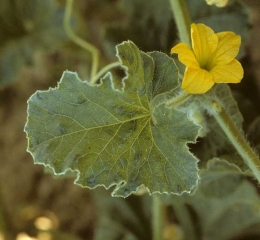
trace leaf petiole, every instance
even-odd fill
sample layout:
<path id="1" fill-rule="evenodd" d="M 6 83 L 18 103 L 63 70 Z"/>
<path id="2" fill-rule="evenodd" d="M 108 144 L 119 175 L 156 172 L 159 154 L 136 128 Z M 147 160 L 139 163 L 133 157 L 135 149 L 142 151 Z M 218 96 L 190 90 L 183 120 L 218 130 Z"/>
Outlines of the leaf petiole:
<path id="1" fill-rule="evenodd" d="M 245 162 L 252 171 L 254 175 L 257 179 L 260 184 L 260 159 L 250 146 L 243 135 L 238 129 L 235 124 L 227 113 L 224 108 L 220 106 L 221 105 L 216 102 L 214 102 L 210 108 L 209 112 L 216 120 L 227 136 L 228 138 L 240 155 Z"/>
<path id="2" fill-rule="evenodd" d="M 92 78 L 91 77 L 90 84 L 93 85 L 105 74 L 110 70 L 114 68 L 118 67 L 122 65 L 119 61 L 115 62 L 114 62 L 107 65 L 103 68 Z"/>
<path id="3" fill-rule="evenodd" d="M 73 31 L 70 25 L 70 21 L 73 3 L 73 0 L 67 0 L 66 3 L 65 13 L 64 18 L 63 25 L 64 23 L 64 28 L 67 34 L 72 41 L 79 46 L 88 51 L 92 54 L 92 65 L 91 70 L 90 79 L 93 79 L 96 74 L 98 70 L 99 58 L 100 53 L 98 49 L 93 45 L 84 40 L 76 35 Z"/>
<path id="4" fill-rule="evenodd" d="M 183 90 L 180 94 L 166 102 L 165 107 L 168 108 L 175 107 L 175 108 L 182 104 L 192 96 L 192 95 L 189 94 L 184 91 Z"/>
<path id="5" fill-rule="evenodd" d="M 66 5 L 64 18 L 63 25 L 64 23 L 64 28 L 67 34 L 72 41 L 79 46 L 88 51 L 91 52 L 92 56 L 92 64 L 90 78 L 90 82 L 89 80 L 90 85 L 94 85 L 105 73 L 113 68 L 120 66 L 121 64 L 120 62 L 116 62 L 109 64 L 103 68 L 98 72 L 99 58 L 100 53 L 98 49 L 93 45 L 84 40 L 76 35 L 71 28 L 70 24 L 71 12 L 72 12 L 73 0 L 67 0 Z"/>

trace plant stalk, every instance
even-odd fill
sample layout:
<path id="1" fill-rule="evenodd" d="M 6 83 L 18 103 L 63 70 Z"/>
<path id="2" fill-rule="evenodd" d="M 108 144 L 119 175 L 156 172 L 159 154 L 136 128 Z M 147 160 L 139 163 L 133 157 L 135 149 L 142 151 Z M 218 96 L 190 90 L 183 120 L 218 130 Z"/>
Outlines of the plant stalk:
<path id="1" fill-rule="evenodd" d="M 224 108 L 223 108 L 217 103 L 213 103 L 213 105 L 211 109 L 210 108 L 210 112 L 224 131 L 228 138 L 240 155 L 245 162 L 251 170 L 258 181 L 260 184 L 260 160 L 256 153 L 253 150 L 249 144 L 246 140 L 242 132 L 241 133 L 235 124 L 227 113 Z"/>
<path id="2" fill-rule="evenodd" d="M 153 194 L 152 197 L 152 224 L 153 236 L 153 240 L 162 240 L 163 238 L 164 217 L 164 214 L 163 205 L 158 194 Z"/>
<path id="3" fill-rule="evenodd" d="M 67 34 L 72 41 L 79 46 L 88 51 L 92 54 L 92 65 L 91 70 L 90 79 L 94 78 L 94 77 L 98 70 L 99 58 L 99 54 L 100 56 L 99 50 L 93 45 L 84 40 L 76 35 L 73 31 L 70 25 L 70 21 L 73 3 L 73 0 L 67 0 L 66 3 L 65 13 L 63 22 L 64 28 Z"/>
<path id="4" fill-rule="evenodd" d="M 189 9 L 186 0 L 169 0 L 170 2 L 177 28 L 179 33 L 180 41 L 186 43 L 190 46 L 191 46 L 190 30 L 191 20 Z"/>

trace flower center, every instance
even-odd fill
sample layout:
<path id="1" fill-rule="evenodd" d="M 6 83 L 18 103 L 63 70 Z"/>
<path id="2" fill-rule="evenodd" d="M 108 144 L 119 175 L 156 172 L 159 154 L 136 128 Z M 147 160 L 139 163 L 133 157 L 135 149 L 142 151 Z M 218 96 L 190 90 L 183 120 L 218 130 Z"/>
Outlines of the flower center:
<path id="1" fill-rule="evenodd" d="M 212 58 L 210 57 L 206 58 L 204 58 L 203 61 L 200 61 L 198 60 L 200 67 L 200 68 L 205 70 L 209 72 L 212 68 L 213 68 L 214 64 L 212 61 Z"/>

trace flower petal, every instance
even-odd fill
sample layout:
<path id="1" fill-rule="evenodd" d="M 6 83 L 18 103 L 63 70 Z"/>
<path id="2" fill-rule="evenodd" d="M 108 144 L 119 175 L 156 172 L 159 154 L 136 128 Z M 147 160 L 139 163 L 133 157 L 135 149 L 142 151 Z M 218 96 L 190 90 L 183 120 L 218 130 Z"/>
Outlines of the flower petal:
<path id="1" fill-rule="evenodd" d="M 235 59 L 229 63 L 225 65 L 218 65 L 213 68 L 210 72 L 213 76 L 213 81 L 216 83 L 239 83 L 243 77 L 244 71 L 240 63 L 240 62 Z"/>
<path id="2" fill-rule="evenodd" d="M 171 49 L 171 53 L 176 53 L 178 54 L 178 58 L 180 62 L 187 66 L 192 66 L 197 67 L 199 66 L 197 61 L 193 52 L 187 44 L 183 43 L 179 43 Z"/>
<path id="3" fill-rule="evenodd" d="M 207 92 L 214 84 L 212 77 L 212 75 L 207 71 L 203 69 L 197 68 L 192 68 L 188 67 L 185 71 L 183 80 L 182 84 L 182 88 L 188 93 L 193 94 L 201 94 Z"/>
<path id="4" fill-rule="evenodd" d="M 216 34 L 219 40 L 218 46 L 213 58 L 212 57 L 212 62 L 214 65 L 225 64 L 226 64 L 232 61 L 237 55 L 239 51 L 239 48 L 241 44 L 241 37 L 232 32 L 221 32 Z"/>
<path id="5" fill-rule="evenodd" d="M 207 64 L 209 59 L 215 51 L 218 45 L 218 38 L 217 36 L 212 29 L 203 24 L 191 24 L 191 29 L 192 47 L 196 57 L 201 67 L 204 68 Z"/>

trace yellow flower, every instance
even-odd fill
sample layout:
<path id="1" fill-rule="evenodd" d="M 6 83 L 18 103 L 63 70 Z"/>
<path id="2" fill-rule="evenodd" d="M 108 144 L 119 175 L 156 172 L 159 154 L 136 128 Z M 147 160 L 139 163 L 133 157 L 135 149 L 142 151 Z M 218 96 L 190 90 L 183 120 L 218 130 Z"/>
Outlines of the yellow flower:
<path id="1" fill-rule="evenodd" d="M 216 83 L 239 83 L 243 76 L 243 69 L 240 63 L 234 58 L 237 56 L 241 42 L 241 38 L 233 32 L 222 32 L 216 33 L 210 28 L 203 24 L 191 24 L 191 30 L 192 50 L 186 43 L 180 43 L 171 49 L 171 53 L 177 53 L 180 62 L 187 66 L 186 67 L 182 84 L 182 88 L 188 93 L 195 94 L 201 94 L 206 92 Z"/>

